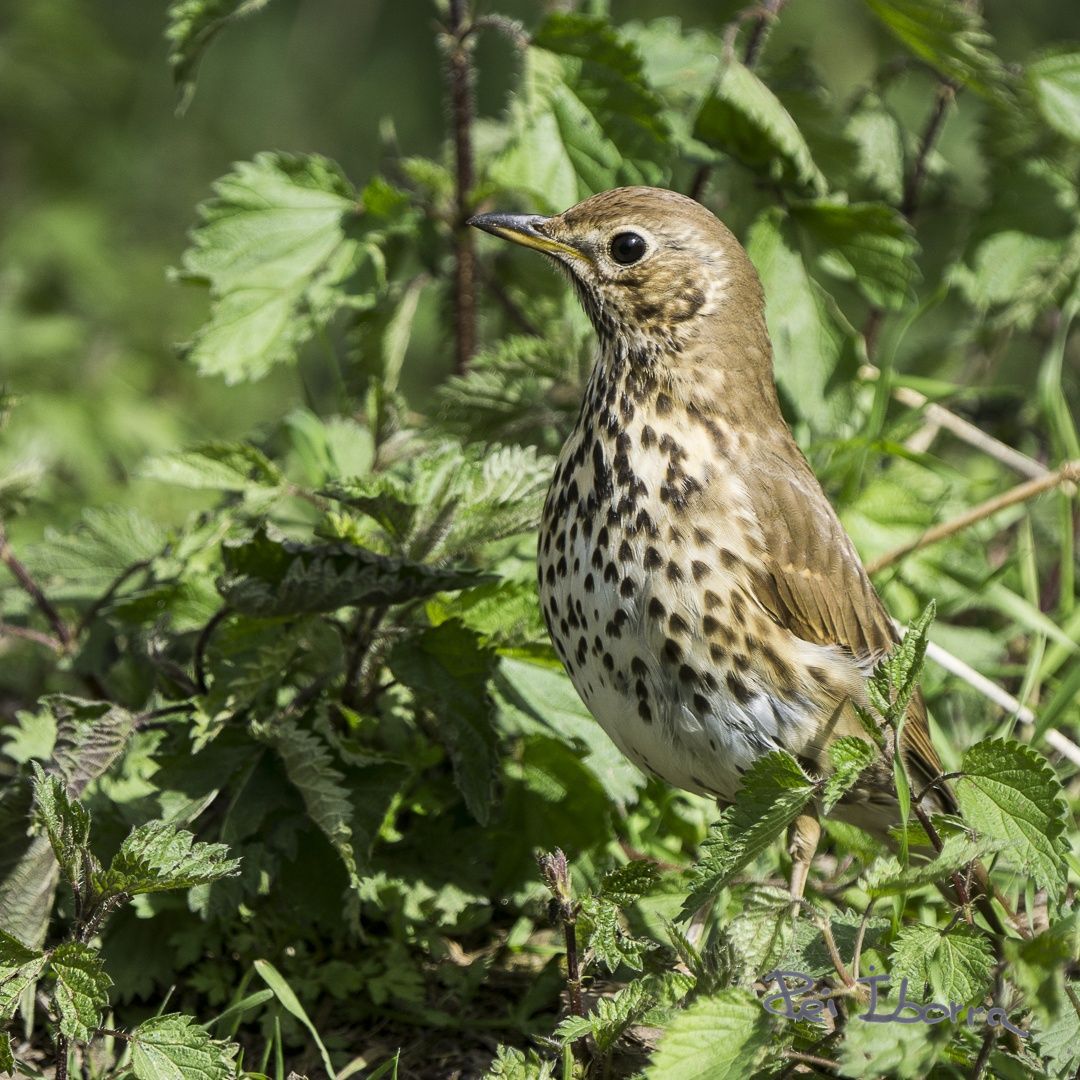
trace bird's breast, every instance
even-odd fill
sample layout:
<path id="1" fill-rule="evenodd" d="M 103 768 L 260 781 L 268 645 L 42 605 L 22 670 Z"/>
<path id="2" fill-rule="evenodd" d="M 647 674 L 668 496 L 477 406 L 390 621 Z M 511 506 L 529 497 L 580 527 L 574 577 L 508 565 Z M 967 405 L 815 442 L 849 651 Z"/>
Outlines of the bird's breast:
<path id="1" fill-rule="evenodd" d="M 731 799 L 746 768 L 764 753 L 782 746 L 797 753 L 812 735 L 811 707 L 801 689 L 799 648 L 754 599 L 753 578 L 762 557 L 761 536 L 740 480 L 719 448 L 727 434 L 715 423 L 683 413 L 660 394 L 647 410 L 640 402 L 616 416 L 613 408 L 586 410 L 561 455 L 545 505 L 539 539 L 538 568 L 542 608 L 556 649 L 585 704 L 625 754 L 639 765 L 681 788 Z"/>

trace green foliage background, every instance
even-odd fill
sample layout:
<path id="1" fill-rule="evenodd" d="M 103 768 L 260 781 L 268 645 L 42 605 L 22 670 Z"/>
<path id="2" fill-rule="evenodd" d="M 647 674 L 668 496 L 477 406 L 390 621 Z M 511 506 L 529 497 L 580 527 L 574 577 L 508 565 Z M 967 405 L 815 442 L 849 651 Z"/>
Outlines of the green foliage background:
<path id="1" fill-rule="evenodd" d="M 592 334 L 562 282 L 530 255 L 477 239 L 480 350 L 467 373 L 455 372 L 451 279 L 460 236 L 437 3 L 4 1 L 0 102 L 7 154 L 0 180 L 0 527 L 9 559 L 0 579 L 0 1013 L 27 1076 L 70 1049 L 72 1076 L 273 1075 L 741 1077 L 793 1069 L 809 1054 L 848 1076 L 1072 1076 L 1080 1064 L 1076 887 L 1080 661 L 1075 489 L 1061 484 L 892 563 L 874 577 L 896 617 L 911 620 L 936 600 L 931 639 L 1032 710 L 1033 724 L 931 660 L 923 674 L 941 751 L 973 834 L 950 822 L 933 868 L 904 865 L 836 822 L 811 884 L 813 912 L 789 912 L 778 833 L 818 785 L 791 761 L 767 761 L 733 815 L 638 775 L 593 724 L 555 661 L 535 608 L 533 537 L 538 506 L 589 366 Z M 595 190 L 639 181 L 693 190 L 743 238 L 765 281 L 781 391 L 794 429 L 868 562 L 1045 468 L 1076 460 L 1080 281 L 1080 13 L 1054 0 L 972 7 L 955 0 L 789 0 L 750 67 L 741 65 L 760 13 L 733 3 L 483 3 L 476 37 L 476 178 L 466 206 L 557 211 Z M 839 1034 L 771 1018 L 753 997 L 754 981 L 783 966 L 843 985 L 829 941 L 843 960 L 907 975 L 922 1000 L 1004 1001 L 1034 1039 L 986 1041 L 979 1029 L 848 1024 Z M 1038 935 L 994 945 L 930 887 L 978 853 Z M 1026 456 L 1020 467 L 937 428 L 914 390 Z M 563 919 L 570 920 L 586 975 L 584 1016 L 566 1016 Z M 687 895 L 718 900 L 700 952 L 675 923 Z M 850 746 L 838 751 L 828 799 L 865 763 Z M 910 660 L 881 673 L 882 713 Z M 45 604 L 17 582 L 19 568 L 44 590 Z M 926 134 L 943 93 L 942 130 Z"/>

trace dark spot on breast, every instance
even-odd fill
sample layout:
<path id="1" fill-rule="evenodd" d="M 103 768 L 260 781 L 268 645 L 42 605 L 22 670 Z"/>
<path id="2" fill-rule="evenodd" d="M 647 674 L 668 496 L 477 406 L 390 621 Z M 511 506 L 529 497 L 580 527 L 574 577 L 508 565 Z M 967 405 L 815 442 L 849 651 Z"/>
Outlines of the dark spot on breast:
<path id="1" fill-rule="evenodd" d="M 710 615 L 704 615 L 702 622 L 702 627 L 705 634 L 710 636 L 715 633 L 719 626 L 718 620 L 714 617 Z"/>
<path id="2" fill-rule="evenodd" d="M 709 573 L 710 569 L 708 565 L 704 562 L 699 560 L 694 560 L 691 564 L 691 571 L 695 582 L 699 582 Z"/>
<path id="3" fill-rule="evenodd" d="M 647 424 L 643 427 L 641 435 L 641 445 L 643 449 L 650 449 L 656 442 L 656 434 L 652 426 Z"/>
<path id="4" fill-rule="evenodd" d="M 670 632 L 674 634 L 687 635 L 690 631 L 689 625 L 681 615 L 675 613 L 670 616 L 668 627 Z"/>
<path id="5" fill-rule="evenodd" d="M 618 558 L 625 562 L 631 560 L 633 552 L 628 541 L 624 539 L 620 545 L 618 553 Z"/>
<path id="6" fill-rule="evenodd" d="M 583 586 L 586 592 L 590 593 L 594 592 L 595 587 L 594 578 L 592 573 L 588 573 L 584 579 Z"/>
<path id="7" fill-rule="evenodd" d="M 620 587 L 620 596 L 626 599 L 633 597 L 637 587 L 633 578 L 627 576 L 622 581 Z"/>
<path id="8" fill-rule="evenodd" d="M 657 395 L 655 402 L 655 408 L 658 416 L 664 417 L 669 415 L 672 412 L 673 404 L 671 397 L 665 393 L 662 392 Z"/>
<path id="9" fill-rule="evenodd" d="M 648 607 L 648 615 L 658 619 L 663 617 L 666 610 L 662 602 L 655 596 L 650 599 Z"/>
<path id="10" fill-rule="evenodd" d="M 669 638 L 665 640 L 663 648 L 663 656 L 668 660 L 674 663 L 680 661 L 682 656 L 682 650 L 680 645 L 676 642 Z"/>
<path id="11" fill-rule="evenodd" d="M 663 562 L 658 549 L 652 546 L 646 548 L 643 562 L 646 570 L 654 570 L 659 568 Z"/>
<path id="12" fill-rule="evenodd" d="M 630 667 L 633 674 L 637 676 L 644 676 L 647 670 L 647 667 L 644 661 L 640 657 L 636 656 L 632 659 Z"/>
<path id="13" fill-rule="evenodd" d="M 730 671 L 725 679 L 729 690 L 739 703 L 745 705 L 750 701 L 753 695 L 744 682 L 736 675 Z"/>
<path id="14" fill-rule="evenodd" d="M 720 598 L 714 591 L 708 590 L 704 593 L 703 599 L 706 610 L 709 611 L 721 606 L 722 603 Z"/>
<path id="15" fill-rule="evenodd" d="M 697 681 L 697 675 L 694 669 L 688 664 L 683 663 L 679 670 L 679 678 L 682 683 L 693 683 Z"/>
<path id="16" fill-rule="evenodd" d="M 723 661 L 725 657 L 725 651 L 721 646 L 715 643 L 711 643 L 709 647 L 710 656 L 715 662 L 719 663 Z"/>
<path id="17" fill-rule="evenodd" d="M 666 576 L 668 580 L 674 583 L 682 580 L 683 576 L 682 572 L 679 566 L 673 560 L 668 562 L 666 569 Z"/>
<path id="18" fill-rule="evenodd" d="M 646 701 L 640 701 L 638 707 L 638 716 L 646 723 L 652 723 L 653 719 L 650 707 Z"/>

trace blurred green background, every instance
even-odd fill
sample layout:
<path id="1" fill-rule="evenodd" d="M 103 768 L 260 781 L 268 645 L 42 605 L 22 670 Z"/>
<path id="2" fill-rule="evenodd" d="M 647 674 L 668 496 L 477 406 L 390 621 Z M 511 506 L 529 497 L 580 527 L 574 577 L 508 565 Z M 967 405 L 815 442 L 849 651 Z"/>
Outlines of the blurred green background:
<path id="1" fill-rule="evenodd" d="M 132 470 L 145 453 L 202 439 L 256 431 L 311 396 L 310 370 L 279 368 L 261 383 L 226 388 L 219 380 L 199 378 L 178 359 L 173 346 L 195 330 L 207 308 L 204 294 L 168 281 L 167 270 L 178 263 L 197 204 L 232 163 L 266 149 L 319 152 L 336 159 L 359 184 L 377 170 L 390 148 L 437 157 L 442 151 L 444 122 L 434 8 L 429 0 L 278 0 L 213 43 L 200 73 L 198 92 L 185 116 L 179 118 L 166 60 L 164 0 L 1 0 L 0 113 L 4 129 L 0 182 L 0 386 L 19 400 L 10 422 L 0 433 L 0 466 L 43 472 L 46 481 L 30 513 L 12 524 L 14 540 L 37 540 L 47 524 L 66 528 L 86 504 L 137 502 L 160 519 L 177 519 L 191 507 L 190 496 L 133 478 Z M 806 47 L 836 96 L 845 97 L 896 47 L 862 7 L 845 0 L 792 0 L 776 33 L 777 56 L 791 43 Z M 1037 43 L 1080 39 L 1080 5 L 1059 0 L 988 0 L 983 9 L 1005 60 L 1029 56 Z M 675 14 L 689 25 L 720 29 L 744 4 L 726 0 L 613 0 L 617 20 Z M 411 345 L 405 386 L 422 405 L 422 389 L 450 366 L 447 345 L 438 336 L 438 312 L 427 312 Z M 503 110 L 516 58 L 502 39 L 489 34 L 478 49 L 480 115 Z M 971 200 L 981 195 L 972 122 L 958 112 L 946 127 L 940 149 Z M 916 70 L 896 83 L 891 101 L 918 129 L 930 100 L 931 75 Z M 552 5 L 504 0 L 494 6 L 531 24 Z"/>

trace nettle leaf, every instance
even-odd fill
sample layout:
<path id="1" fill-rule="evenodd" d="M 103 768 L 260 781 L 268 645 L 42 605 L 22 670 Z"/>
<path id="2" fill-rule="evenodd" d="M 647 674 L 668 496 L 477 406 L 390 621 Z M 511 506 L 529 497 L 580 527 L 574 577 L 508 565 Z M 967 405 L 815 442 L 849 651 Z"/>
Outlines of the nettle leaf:
<path id="1" fill-rule="evenodd" d="M 920 616 L 908 626 L 900 643 L 878 663 L 868 683 L 868 694 L 871 703 L 883 719 L 894 726 L 898 725 L 906 714 L 908 705 L 917 688 L 925 659 L 929 630 L 936 613 L 936 603 L 931 599 Z"/>
<path id="2" fill-rule="evenodd" d="M 41 700 L 56 720 L 56 737 L 52 752 L 53 759 L 67 781 L 67 790 L 76 796 L 80 795 L 89 783 L 101 776 L 120 758 L 137 726 L 137 717 L 126 709 L 113 703 L 79 698 L 67 695 L 49 695 Z"/>
<path id="3" fill-rule="evenodd" d="M 724 811 L 701 846 L 701 855 L 693 870 L 691 880 L 692 892 L 684 906 L 684 911 L 693 911 L 727 884 L 736 873 L 770 845 L 801 812 L 815 792 L 816 786 L 791 755 L 784 751 L 774 751 L 757 760 L 745 773 L 735 803 Z"/>
<path id="4" fill-rule="evenodd" d="M 914 286 L 920 275 L 915 259 L 918 248 L 912 228 L 897 211 L 883 203 L 846 203 L 824 199 L 794 204 L 791 208 L 792 218 L 822 253 L 821 260 L 823 267 L 838 278 L 849 281 L 872 303 L 888 310 L 900 310 L 914 295 Z"/>
<path id="5" fill-rule="evenodd" d="M 342 306 L 372 304 L 385 282 L 382 229 L 390 228 L 402 218 L 402 206 L 381 198 L 365 202 L 335 164 L 322 156 L 262 153 L 215 183 L 215 197 L 200 207 L 200 222 L 192 234 L 193 244 L 184 255 L 180 278 L 209 285 L 211 300 L 211 317 L 185 349 L 188 357 L 203 374 L 218 374 L 230 383 L 259 378 L 278 364 L 295 362 L 298 348 Z M 343 291 L 347 277 L 361 271 L 365 274 L 363 285 L 351 298 Z"/>
<path id="6" fill-rule="evenodd" d="M 636 938 L 626 932 L 620 924 L 619 909 L 613 902 L 595 896 L 582 899 L 579 912 L 579 925 L 584 935 L 586 946 L 610 972 L 615 972 L 621 964 L 639 972 L 642 968 L 644 951 L 653 945 L 644 939 Z"/>
<path id="7" fill-rule="evenodd" d="M 600 1052 L 607 1053 L 630 1026 L 639 1021 L 656 1002 L 657 998 L 648 979 L 637 979 L 611 997 L 598 999 L 592 1012 L 584 1017 L 572 1016 L 560 1023 L 554 1034 L 566 1044 L 587 1035 L 592 1035 Z"/>
<path id="8" fill-rule="evenodd" d="M 881 857 L 868 868 L 862 878 L 862 888 L 872 897 L 896 895 L 929 885 L 943 883 L 955 872 L 961 871 L 975 860 L 983 858 L 1001 849 L 1001 842 L 984 839 L 972 840 L 964 834 L 958 833 L 945 838 L 940 852 L 930 861 L 903 866 L 892 854 Z"/>
<path id="9" fill-rule="evenodd" d="M 38 763 L 34 761 L 34 793 L 38 814 L 44 826 L 58 863 L 72 887 L 77 893 L 82 889 L 87 879 L 96 869 L 96 861 L 88 846 L 91 822 L 89 813 L 80 803 L 69 798 L 65 782 L 57 775 L 46 775 Z"/>
<path id="10" fill-rule="evenodd" d="M 15 1060 L 12 1052 L 10 1035 L 6 1032 L 0 1032 L 0 1071 L 12 1074 L 15 1070 Z"/>
<path id="11" fill-rule="evenodd" d="M 983 27 L 983 21 L 975 9 L 959 0 L 866 0 L 868 7 L 897 39 L 913 54 L 933 67 L 946 79 L 985 95 L 1000 94 L 1004 83 L 1004 66 L 991 50 L 992 40 Z"/>
<path id="12" fill-rule="evenodd" d="M 959 924 L 947 933 L 931 926 L 914 924 L 902 928 L 893 945 L 890 979 L 894 982 L 906 977 L 911 985 L 911 996 L 921 1001 L 924 988 L 929 985 L 933 1001 L 945 1004 L 947 1009 L 950 1002 L 971 1004 L 982 998 L 990 987 L 995 960 L 992 947 L 986 935 L 975 929 Z"/>
<path id="13" fill-rule="evenodd" d="M 212 442 L 195 446 L 188 450 L 158 456 L 150 459 L 141 466 L 140 473 L 145 477 L 190 488 L 241 493 L 264 497 L 272 497 L 286 487 L 287 482 L 280 469 L 255 446 L 245 443 Z"/>
<path id="14" fill-rule="evenodd" d="M 694 125 L 693 136 L 708 145 L 722 151 L 757 172 L 815 194 L 825 194 L 827 184 L 794 120 L 772 91 L 746 66 L 732 59 L 700 109 Z"/>
<path id="15" fill-rule="evenodd" d="M 1048 762 L 1031 747 L 1010 740 L 994 739 L 975 744 L 964 753 L 961 766 L 962 776 L 954 783 L 956 797 L 966 822 L 983 836 L 1006 843 L 1005 856 L 1021 870 L 1056 897 L 1066 885 L 1062 841 L 1067 815 L 1060 782 Z"/>
<path id="16" fill-rule="evenodd" d="M 955 1032 L 953 1024 L 919 1025 L 920 1039 L 898 1038 L 895 1027 L 890 1023 L 860 1022 L 847 1025 L 839 1050 L 838 1074 L 853 1080 L 884 1076 L 899 1080 L 923 1080 L 932 1074 L 933 1065 L 942 1055 Z M 883 1012 L 887 1005 L 883 1003 L 878 1009 Z"/>
<path id="17" fill-rule="evenodd" d="M 779 966 L 787 967 L 796 946 L 796 931 L 799 924 L 792 917 L 792 902 L 789 890 L 777 888 L 753 886 L 742 895 L 737 913 L 724 929 L 723 936 L 739 966 L 735 971 L 751 981 L 763 973 Z"/>
<path id="18" fill-rule="evenodd" d="M 810 276 L 789 218 L 779 208 L 771 208 L 760 215 L 751 227 L 747 240 L 747 251 L 761 277 L 766 297 L 766 317 L 774 348 L 776 376 L 782 393 L 812 429 L 834 435 L 851 417 L 852 400 L 849 387 L 858 367 L 855 333 L 826 293 Z"/>
<path id="19" fill-rule="evenodd" d="M 130 509 L 84 510 L 79 525 L 70 533 L 63 535 L 47 533 L 45 541 L 28 552 L 27 564 L 36 577 L 48 579 L 47 592 L 52 600 L 95 599 L 134 564 L 151 560 L 163 550 L 168 536 L 159 525 L 135 510 Z"/>
<path id="20" fill-rule="evenodd" d="M 178 113 L 185 111 L 194 94 L 196 70 L 205 51 L 214 37 L 230 23 L 264 7 L 269 0 L 174 0 L 167 12 L 168 19 L 166 37 L 170 44 L 169 62 L 179 95 Z"/>
<path id="21" fill-rule="evenodd" d="M 832 770 L 825 781 L 822 798 L 823 811 L 827 814 L 855 784 L 864 770 L 878 758 L 877 748 L 866 740 L 856 736 L 842 736 L 829 745 L 828 754 Z"/>
<path id="22" fill-rule="evenodd" d="M 453 765 L 455 780 L 470 812 L 481 825 L 489 824 L 494 799 L 497 759 L 493 707 L 488 685 L 495 663 L 494 653 L 482 647 L 478 635 L 452 620 L 414 636 L 396 646 L 390 655 L 389 666 L 395 677 L 411 689 L 421 704 L 438 716 L 440 736 L 444 739 Z"/>
<path id="23" fill-rule="evenodd" d="M 654 863 L 638 859 L 627 863 L 607 873 L 601 881 L 598 891 L 599 896 L 619 906 L 626 906 L 633 903 L 652 892 L 659 883 L 661 875 L 659 869 Z"/>
<path id="24" fill-rule="evenodd" d="M 109 1003 L 108 991 L 113 982 L 104 971 L 100 953 L 86 944 L 75 942 L 64 942 L 54 950 L 49 957 L 50 969 L 56 980 L 54 995 L 59 1015 L 61 1032 L 70 1038 L 87 1043 L 101 1025 L 103 1014 Z"/>
<path id="25" fill-rule="evenodd" d="M 398 471 L 344 481 L 324 493 L 374 519 L 384 531 L 389 548 L 410 559 L 452 558 L 463 555 L 484 544 L 529 532 L 537 526 L 545 492 L 553 470 L 553 461 L 528 447 L 495 447 L 467 452 L 448 442 L 404 463 Z"/>
<path id="26" fill-rule="evenodd" d="M 1039 109 L 1045 119 L 1058 133 L 1075 142 L 1080 142 L 1080 51 L 1052 53 L 1028 64 L 1025 69 L 1025 74 Z"/>
<path id="27" fill-rule="evenodd" d="M 205 706 L 207 712 L 213 717 L 224 711 L 234 712 L 248 707 L 260 697 L 272 698 L 289 672 L 292 659 L 303 648 L 309 631 L 318 631 L 312 620 L 251 619 L 244 617 L 232 617 L 215 630 L 206 651 L 206 668 L 210 684 Z"/>
<path id="28" fill-rule="evenodd" d="M 896 117 L 873 93 L 867 93 L 849 117 L 846 130 L 858 149 L 857 175 L 873 188 L 875 193 L 896 206 L 902 201 L 905 170 L 904 131 Z"/>
<path id="29" fill-rule="evenodd" d="M 252 732 L 274 748 L 280 756 L 289 779 L 300 793 L 310 818 L 325 836 L 341 859 L 349 878 L 350 886 L 359 890 L 360 884 L 359 866 L 353 839 L 353 807 L 344 776 L 336 767 L 334 757 L 327 745 L 315 732 L 302 728 L 296 721 L 276 722 L 272 724 L 255 724 Z"/>
<path id="30" fill-rule="evenodd" d="M 486 576 L 469 569 L 443 569 L 385 556 L 348 544 L 304 544 L 272 536 L 262 527 L 246 540 L 224 544 L 222 551 L 225 572 L 218 582 L 218 589 L 230 607 L 246 615 L 262 618 L 332 611 L 353 605 L 384 605 L 419 598 L 442 591 L 471 587 L 490 579 Z"/>
<path id="31" fill-rule="evenodd" d="M 770 1047 L 775 1048 L 776 1036 L 773 1019 L 754 995 L 744 989 L 729 988 L 707 997 L 700 998 L 671 1019 L 645 1074 L 648 1080 L 739 1080 L 752 1075 L 763 1062 Z"/>
<path id="32" fill-rule="evenodd" d="M 129 896 L 191 887 L 210 883 L 239 873 L 240 861 L 229 857 L 227 845 L 196 842 L 192 834 L 163 821 L 151 821 L 132 830 L 124 841 L 106 871 L 96 875 L 95 885 L 100 892 L 107 895 L 125 894 Z"/>
<path id="33" fill-rule="evenodd" d="M 482 1080 L 552 1080 L 554 1073 L 554 1064 L 542 1061 L 532 1050 L 526 1052 L 505 1046 L 499 1046 L 495 1058 Z"/>
<path id="34" fill-rule="evenodd" d="M 9 1020 L 14 1015 L 23 991 L 37 980 L 46 962 L 46 954 L 38 950 L 28 948 L 10 934 L 0 930 L 0 1021 Z"/>
<path id="35" fill-rule="evenodd" d="M 525 55 L 521 92 L 511 108 L 509 142 L 490 164 L 490 178 L 501 186 L 525 191 L 550 210 L 562 210 L 592 193 L 623 184 L 660 184 L 668 177 L 669 136 L 660 99 L 644 80 L 639 53 L 605 18 L 573 13 L 559 13 L 549 16 L 537 31 Z"/>
<path id="36" fill-rule="evenodd" d="M 190 1017 L 179 1014 L 166 1014 L 148 1019 L 130 1033 L 131 1068 L 137 1080 L 232 1080 L 236 1070 L 235 1056 L 239 1048 L 236 1044 L 215 1040 Z"/>

